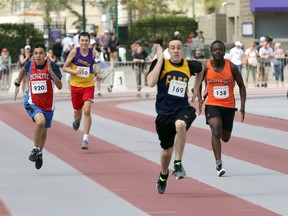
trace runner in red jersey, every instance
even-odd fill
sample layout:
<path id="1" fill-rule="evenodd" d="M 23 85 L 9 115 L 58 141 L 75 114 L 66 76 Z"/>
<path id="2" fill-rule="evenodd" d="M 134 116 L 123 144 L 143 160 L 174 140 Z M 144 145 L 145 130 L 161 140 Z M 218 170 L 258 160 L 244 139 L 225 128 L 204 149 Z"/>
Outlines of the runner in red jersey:
<path id="1" fill-rule="evenodd" d="M 59 89 L 63 88 L 61 80 L 62 76 L 58 66 L 54 62 L 46 61 L 46 46 L 42 43 L 37 43 L 33 48 L 33 60 L 25 63 L 24 67 L 21 68 L 19 75 L 15 82 L 15 94 L 14 101 L 16 100 L 19 92 L 19 87 L 21 82 L 23 78 L 27 75 L 29 83 L 27 93 L 24 98 L 24 106 L 28 114 L 36 124 L 35 126 L 34 139 L 34 146 L 28 159 L 35 163 L 36 169 L 41 169 L 43 162 L 43 156 L 42 151 L 44 147 L 47 135 L 47 129 L 51 127 L 51 124 L 54 113 L 55 106 L 54 105 L 54 85 Z"/>

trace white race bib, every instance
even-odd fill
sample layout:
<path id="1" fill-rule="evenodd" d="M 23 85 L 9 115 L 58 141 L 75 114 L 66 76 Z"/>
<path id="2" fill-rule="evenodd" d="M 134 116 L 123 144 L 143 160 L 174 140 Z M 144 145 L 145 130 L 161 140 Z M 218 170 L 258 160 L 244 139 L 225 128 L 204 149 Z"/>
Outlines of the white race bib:
<path id="1" fill-rule="evenodd" d="M 187 83 L 185 82 L 175 80 L 171 80 L 170 83 L 169 87 L 168 94 L 180 97 L 184 97 L 185 96 L 186 86 L 187 88 Z"/>
<path id="2" fill-rule="evenodd" d="M 88 78 L 90 73 L 90 68 L 89 67 L 79 66 L 78 65 L 77 70 L 82 69 L 84 70 L 80 73 L 76 75 L 79 77 L 86 78 Z"/>
<path id="3" fill-rule="evenodd" d="M 216 86 L 213 88 L 214 96 L 215 98 L 224 99 L 224 98 L 228 98 L 229 96 L 229 87 L 227 86 Z"/>
<path id="4" fill-rule="evenodd" d="M 46 93 L 47 91 L 47 85 L 46 80 L 42 80 L 44 81 L 31 81 L 32 91 L 33 94 L 39 94 Z"/>

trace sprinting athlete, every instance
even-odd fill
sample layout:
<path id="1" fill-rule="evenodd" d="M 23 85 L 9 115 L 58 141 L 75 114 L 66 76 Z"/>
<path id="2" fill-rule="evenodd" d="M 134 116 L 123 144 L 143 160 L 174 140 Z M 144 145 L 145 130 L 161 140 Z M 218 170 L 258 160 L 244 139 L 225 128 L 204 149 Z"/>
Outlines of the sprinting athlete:
<path id="1" fill-rule="evenodd" d="M 212 59 L 206 62 L 204 73 L 206 88 L 204 95 L 206 99 L 205 104 L 205 109 L 206 123 L 210 126 L 212 137 L 211 141 L 215 159 L 216 161 L 216 169 L 219 177 L 223 176 L 225 173 L 222 162 L 221 155 L 221 141 L 228 142 L 231 136 L 235 112 L 237 110 L 235 106 L 234 87 L 236 82 L 239 87 L 241 107 L 240 109 L 242 122 L 244 121 L 245 113 L 246 89 L 241 75 L 238 70 L 237 66 L 228 60 L 224 60 L 225 50 L 224 42 L 216 40 L 211 45 L 211 49 Z M 201 89 L 197 92 L 201 93 Z"/>
<path id="2" fill-rule="evenodd" d="M 155 121 L 156 125 L 156 129 L 162 150 L 161 155 L 161 171 L 157 183 L 157 189 L 158 193 L 163 194 L 166 188 L 169 171 L 169 166 L 174 148 L 175 148 L 174 173 L 173 173 L 176 177 L 176 179 L 181 179 L 185 177 L 186 173 L 183 167 L 182 161 L 182 157 L 186 140 L 186 133 L 189 128 L 196 117 L 195 108 L 190 105 L 188 97 L 188 83 L 192 75 L 196 76 L 194 84 L 195 91 L 192 97 L 192 103 L 196 96 L 203 77 L 203 71 L 201 63 L 195 60 L 184 60 L 183 57 L 184 48 L 182 39 L 178 37 L 175 37 L 168 42 L 168 51 L 171 56 L 171 59 L 163 59 L 163 52 L 162 47 L 158 44 L 155 45 L 157 58 L 152 62 L 147 79 L 148 86 L 153 87 L 157 84 L 157 89 L 156 108 L 157 116 Z"/>
<path id="3" fill-rule="evenodd" d="M 15 94 L 14 101 L 16 100 L 19 90 L 20 84 L 23 78 L 27 75 L 29 84 L 27 93 L 24 99 L 24 106 L 28 114 L 32 119 L 36 123 L 34 131 L 34 146 L 28 159 L 35 163 L 36 169 L 40 169 L 43 164 L 43 156 L 42 151 L 44 147 L 47 135 L 47 131 L 51 126 L 51 124 L 54 113 L 55 106 L 54 105 L 54 85 L 60 90 L 62 88 L 62 84 L 61 80 L 62 76 L 58 66 L 54 62 L 50 62 L 50 60 L 46 60 L 46 46 L 42 43 L 36 43 L 32 49 L 33 55 L 33 60 L 26 62 L 24 66 L 21 69 L 18 77 L 14 84 L 15 84 Z"/>
<path id="4" fill-rule="evenodd" d="M 96 55 L 96 50 L 90 48 L 90 34 L 87 32 L 81 32 L 78 37 L 79 41 L 79 46 L 72 49 L 69 54 L 63 67 L 63 71 L 71 75 L 70 86 L 71 84 L 71 90 L 72 104 L 74 111 L 74 120 L 72 125 L 74 130 L 78 130 L 79 128 L 82 117 L 82 112 L 84 115 L 84 127 L 83 129 L 84 133 L 81 148 L 84 149 L 89 149 L 89 145 L 88 141 L 91 125 L 92 124 L 91 109 L 94 97 L 94 74 L 98 75 L 97 74 L 93 66 Z"/>

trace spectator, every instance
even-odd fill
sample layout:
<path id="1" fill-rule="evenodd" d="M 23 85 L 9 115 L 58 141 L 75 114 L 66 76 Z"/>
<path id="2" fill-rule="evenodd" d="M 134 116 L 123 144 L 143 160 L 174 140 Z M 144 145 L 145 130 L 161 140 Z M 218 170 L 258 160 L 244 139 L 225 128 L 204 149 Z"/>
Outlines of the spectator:
<path id="1" fill-rule="evenodd" d="M 147 84 L 147 71 L 146 67 L 145 62 L 148 57 L 148 53 L 143 48 L 141 45 L 139 45 L 136 50 L 132 58 L 134 63 L 135 63 L 136 78 L 137 90 L 138 93 L 137 96 L 141 97 L 140 93 L 142 86 L 142 81 L 141 83 L 142 78 L 142 74 L 144 74 L 145 84 L 146 86 Z"/>
<path id="2" fill-rule="evenodd" d="M 284 87 L 284 66 L 285 54 L 283 50 L 280 42 L 276 42 L 274 48 L 274 55 L 273 64 L 275 76 L 276 83 L 276 87 L 278 87 L 278 81 L 280 80 L 282 84 L 282 87 Z"/>
<path id="3" fill-rule="evenodd" d="M 235 43 L 235 47 L 233 47 L 230 51 L 230 59 L 232 63 L 236 65 L 241 75 L 242 73 L 242 59 L 244 55 L 244 51 L 242 49 L 242 43 L 240 41 L 236 41 Z"/>
<path id="4" fill-rule="evenodd" d="M 261 87 L 267 87 L 268 84 L 267 84 L 269 72 L 271 72 L 271 60 L 273 59 L 273 55 L 274 53 L 272 48 L 268 46 L 268 42 L 267 41 L 263 41 L 265 42 L 262 42 L 262 46 L 259 51 L 260 63 L 260 70 L 262 73 L 262 78 L 263 76 L 262 83 Z"/>
<path id="5" fill-rule="evenodd" d="M 199 31 L 197 38 L 201 40 L 203 43 L 204 45 L 205 41 L 203 34 L 203 31 Z"/>
<path id="6" fill-rule="evenodd" d="M 59 60 L 61 63 L 62 50 L 61 39 L 59 38 L 57 39 L 56 39 L 54 44 L 52 48 L 53 52 L 53 53 L 56 57 L 56 62 L 55 60 L 56 64 Z"/>
<path id="7" fill-rule="evenodd" d="M 66 61 L 68 55 L 71 50 L 72 49 L 68 46 L 73 42 L 73 39 L 67 35 L 65 35 L 67 36 L 63 38 L 61 42 L 63 52 L 62 53 L 63 60 Z"/>
<path id="8" fill-rule="evenodd" d="M 246 80 L 245 78 L 246 84 L 246 89 L 248 86 L 248 81 L 250 73 L 251 72 L 252 77 L 254 85 L 255 88 L 256 86 L 256 80 L 257 64 L 257 60 L 258 52 L 256 48 L 256 44 L 255 43 L 251 43 L 249 47 L 245 51 L 245 58 L 247 59 L 246 70 Z"/>
<path id="9" fill-rule="evenodd" d="M 1 80 L 2 90 L 6 89 L 8 90 L 10 86 L 10 82 L 11 64 L 12 64 L 11 60 L 11 56 L 10 56 L 7 48 L 3 48 L 2 51 L 0 59 L 0 71 L 1 69 L 0 76 Z"/>

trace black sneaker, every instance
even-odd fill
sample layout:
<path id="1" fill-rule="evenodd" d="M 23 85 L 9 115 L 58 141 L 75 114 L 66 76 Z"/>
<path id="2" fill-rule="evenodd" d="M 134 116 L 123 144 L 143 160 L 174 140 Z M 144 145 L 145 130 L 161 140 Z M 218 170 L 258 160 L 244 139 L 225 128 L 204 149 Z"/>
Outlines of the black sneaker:
<path id="1" fill-rule="evenodd" d="M 182 163 L 178 164 L 174 164 L 174 170 L 173 175 L 175 175 L 177 180 L 181 179 L 186 177 L 186 172 L 183 167 L 182 164 Z"/>
<path id="2" fill-rule="evenodd" d="M 160 174 L 160 175 L 158 180 L 156 184 L 156 186 L 158 193 L 163 194 L 165 192 L 167 185 L 167 180 L 169 175 L 169 171 L 168 170 L 167 176 L 162 175 L 161 171 Z"/>
<path id="3" fill-rule="evenodd" d="M 222 166 L 222 163 L 216 166 L 217 173 L 219 177 L 223 176 L 225 173 L 225 171 Z"/>
<path id="4" fill-rule="evenodd" d="M 80 121 L 77 121 L 75 120 L 72 125 L 74 130 L 78 131 L 77 130 L 79 129 L 80 125 Z"/>
<path id="5" fill-rule="evenodd" d="M 43 157 L 42 153 L 41 153 L 37 155 L 37 158 L 35 162 L 35 167 L 36 169 L 40 169 L 42 167 L 43 163 Z"/>
<path id="6" fill-rule="evenodd" d="M 37 155 L 39 151 L 39 149 L 35 148 L 33 148 L 29 157 L 29 160 L 33 162 L 35 162 L 37 159 Z"/>

